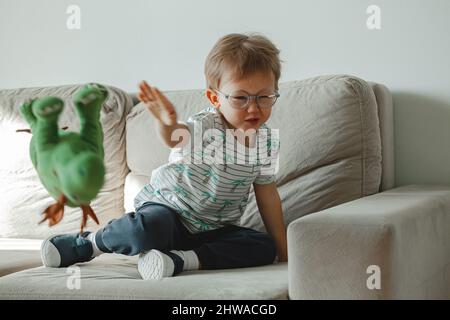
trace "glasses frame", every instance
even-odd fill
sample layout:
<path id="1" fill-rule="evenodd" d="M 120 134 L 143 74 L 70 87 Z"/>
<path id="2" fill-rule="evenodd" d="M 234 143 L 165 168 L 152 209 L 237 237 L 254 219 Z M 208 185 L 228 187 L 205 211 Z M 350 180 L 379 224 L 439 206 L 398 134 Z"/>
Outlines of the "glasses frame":
<path id="1" fill-rule="evenodd" d="M 231 97 L 237 97 L 230 94 L 227 94 L 222 92 L 217 89 L 215 89 L 215 91 L 223 95 L 227 100 L 230 106 L 235 109 L 240 110 L 245 110 L 249 108 L 251 100 L 255 99 L 257 107 L 261 109 L 268 109 L 272 108 L 277 101 L 280 96 L 280 94 L 276 91 L 275 90 L 274 94 L 268 95 L 251 95 L 247 93 L 246 94 L 247 98 L 248 96 L 247 103 L 242 107 L 237 107 L 233 106 L 229 99 Z M 268 97 L 272 98 L 275 97 L 275 101 L 273 103 L 270 107 L 261 107 L 259 103 L 259 99 L 262 97 Z"/>

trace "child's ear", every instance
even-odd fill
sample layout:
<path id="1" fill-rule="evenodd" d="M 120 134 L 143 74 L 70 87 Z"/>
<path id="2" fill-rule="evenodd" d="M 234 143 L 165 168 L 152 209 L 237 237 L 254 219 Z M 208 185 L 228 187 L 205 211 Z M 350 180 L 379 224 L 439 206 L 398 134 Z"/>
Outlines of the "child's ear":
<path id="1" fill-rule="evenodd" d="M 220 108 L 220 104 L 218 96 L 214 91 L 208 88 L 205 94 L 207 98 L 216 109 L 218 109 Z"/>

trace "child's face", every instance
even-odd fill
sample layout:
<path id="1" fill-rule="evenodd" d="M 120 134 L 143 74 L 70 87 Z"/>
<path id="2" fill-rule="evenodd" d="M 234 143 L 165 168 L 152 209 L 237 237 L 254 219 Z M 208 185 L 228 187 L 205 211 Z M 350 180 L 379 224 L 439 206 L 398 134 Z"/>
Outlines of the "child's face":
<path id="1" fill-rule="evenodd" d="M 273 72 L 260 72 L 246 76 L 242 79 L 238 80 L 233 79 L 233 75 L 229 73 L 225 73 L 221 81 L 221 85 L 219 89 L 223 94 L 218 93 L 213 90 L 208 89 L 207 96 L 217 110 L 219 110 L 231 128 L 244 130 L 253 129 L 257 129 L 268 120 L 271 114 L 271 108 L 261 108 L 257 106 L 256 98 L 249 101 L 247 109 L 238 109 L 231 106 L 230 102 L 224 95 L 240 96 L 245 95 L 271 95 L 275 93 L 275 82 Z"/>

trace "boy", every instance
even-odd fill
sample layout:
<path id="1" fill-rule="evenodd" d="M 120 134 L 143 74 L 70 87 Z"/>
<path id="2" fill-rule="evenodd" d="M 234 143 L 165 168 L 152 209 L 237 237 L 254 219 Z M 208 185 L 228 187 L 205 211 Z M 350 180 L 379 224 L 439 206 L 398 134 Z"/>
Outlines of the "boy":
<path id="1" fill-rule="evenodd" d="M 178 122 L 175 108 L 157 88 L 148 85 L 145 81 L 140 84 L 139 99 L 145 103 L 150 113 L 155 117 L 157 130 L 162 140 L 172 149 L 168 164 L 162 166 L 153 171 L 150 183 L 146 185 L 135 198 L 135 211 L 111 221 L 102 229 L 96 232 L 52 237 L 43 242 L 41 253 L 44 265 L 51 267 L 64 267 L 75 263 L 88 261 L 102 253 L 139 254 L 138 270 L 143 279 L 159 279 L 176 275 L 184 270 L 234 268 L 256 266 L 273 263 L 277 255 L 278 261 L 287 261 L 286 229 L 283 220 L 281 205 L 273 172 L 267 174 L 267 162 L 260 141 L 267 137 L 268 128 L 265 124 L 278 97 L 278 82 L 280 75 L 279 51 L 267 38 L 257 35 L 230 34 L 219 39 L 208 56 L 205 65 L 205 71 L 208 87 L 206 95 L 212 106 L 194 115 L 185 123 Z M 245 209 L 251 185 L 253 185 L 259 210 L 269 234 L 238 226 L 239 219 Z M 257 161 L 248 161 L 251 152 L 257 155 Z M 278 150 L 274 147 L 272 159 Z"/>

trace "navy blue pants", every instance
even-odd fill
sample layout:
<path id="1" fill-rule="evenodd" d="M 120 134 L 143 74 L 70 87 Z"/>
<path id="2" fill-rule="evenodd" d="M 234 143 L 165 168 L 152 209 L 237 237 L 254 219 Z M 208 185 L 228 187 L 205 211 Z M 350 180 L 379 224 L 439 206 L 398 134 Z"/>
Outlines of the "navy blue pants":
<path id="1" fill-rule="evenodd" d="M 181 222 L 178 213 L 169 207 L 161 204 L 153 203 L 148 203 L 133 212 L 127 213 L 120 218 L 111 220 L 105 227 L 96 233 L 96 243 L 100 250 L 107 252 L 112 252 L 127 255 L 135 255 L 148 250 L 155 249 L 162 251 L 177 250 L 193 250 L 198 256 L 202 269 L 218 269 L 248 267 L 270 264 L 275 260 L 276 250 L 274 241 L 268 234 L 238 226 L 227 226 L 219 229 L 193 234 L 188 231 Z"/>

